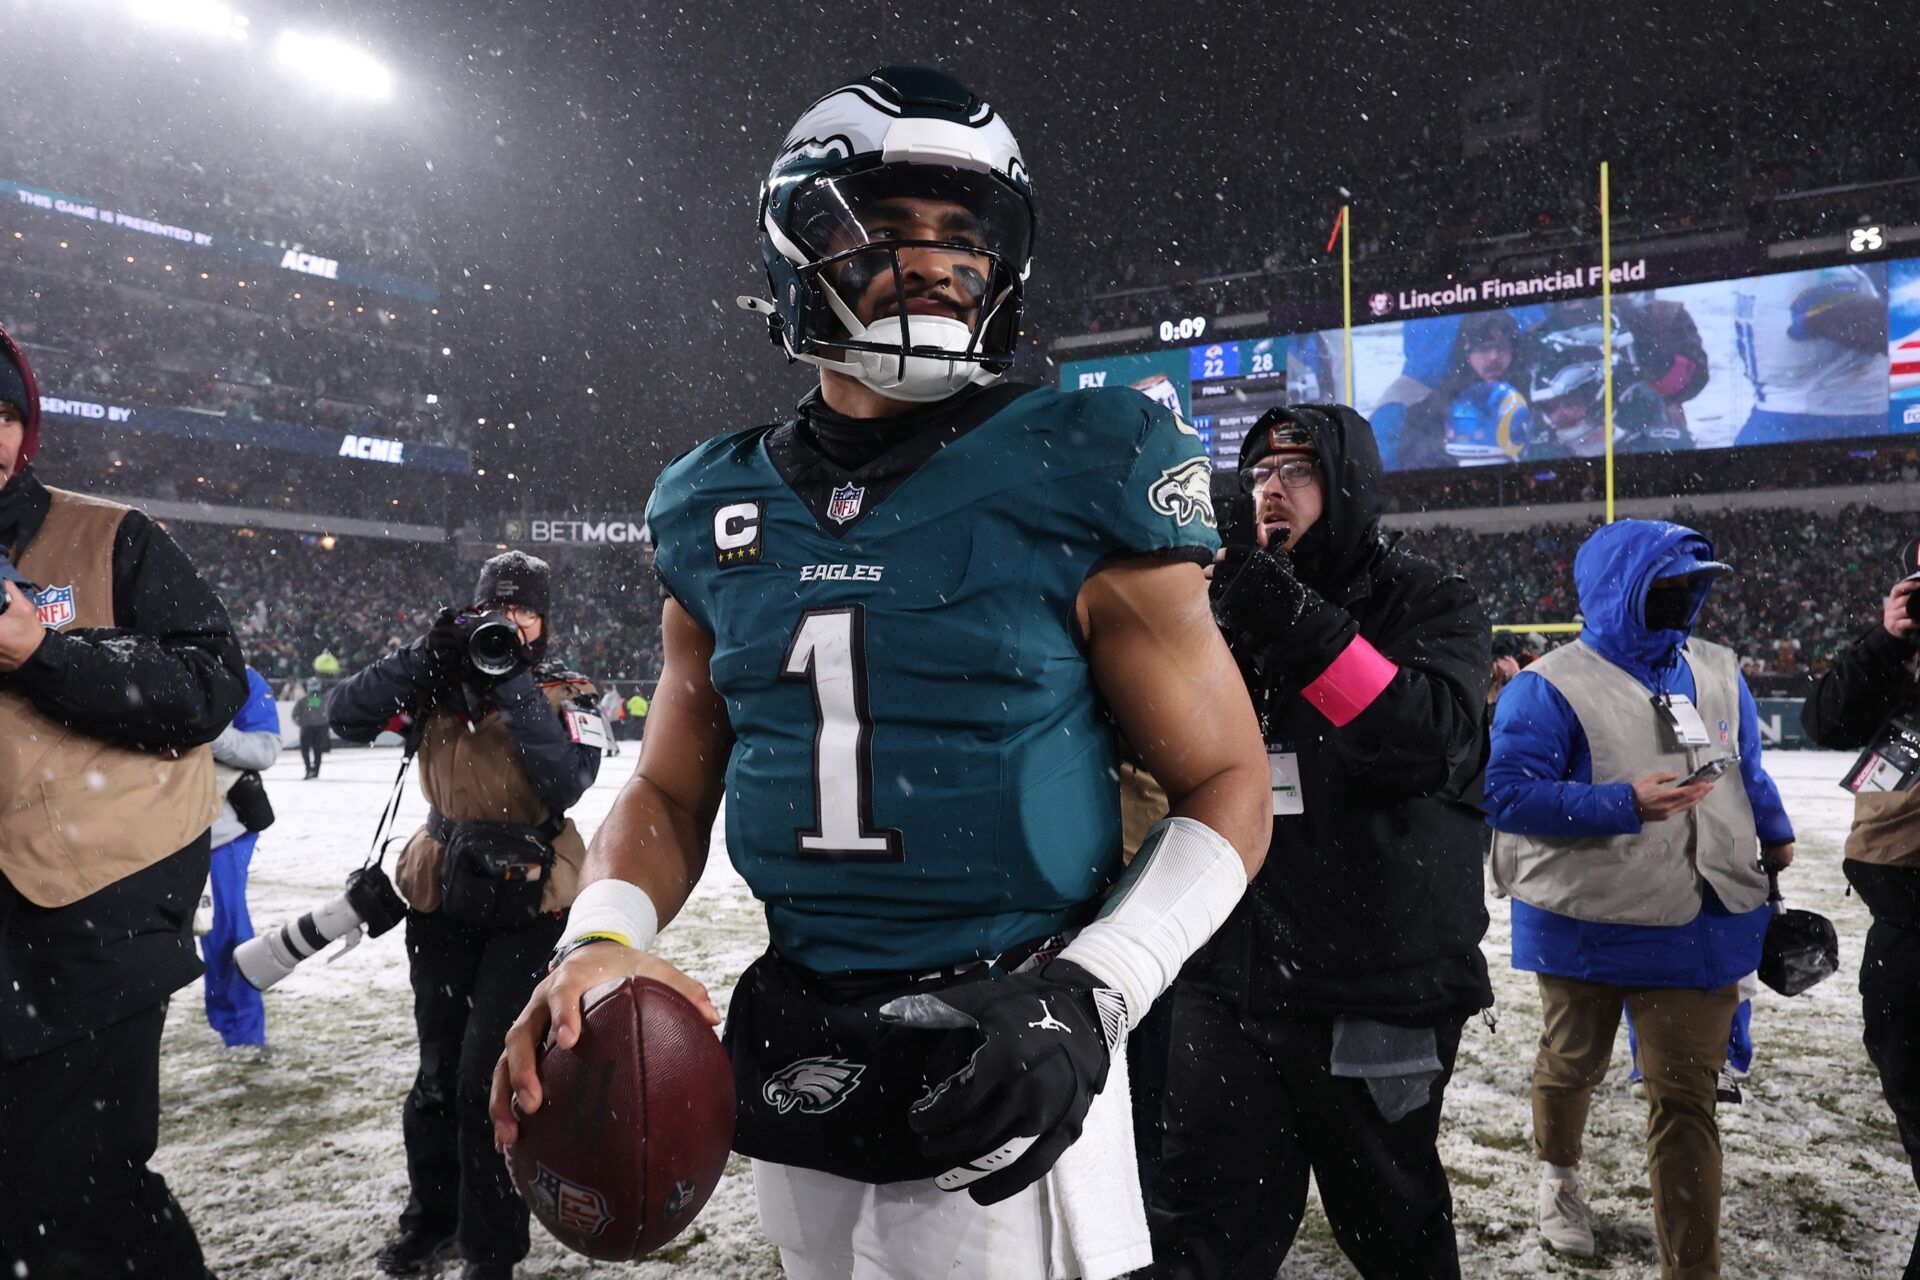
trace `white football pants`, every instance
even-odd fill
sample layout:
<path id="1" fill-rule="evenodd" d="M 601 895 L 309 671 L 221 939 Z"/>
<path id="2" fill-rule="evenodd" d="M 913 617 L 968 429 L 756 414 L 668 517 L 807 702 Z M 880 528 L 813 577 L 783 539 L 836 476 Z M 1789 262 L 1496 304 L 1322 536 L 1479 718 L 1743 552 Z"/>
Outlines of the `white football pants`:
<path id="1" fill-rule="evenodd" d="M 942 1192 L 931 1180 L 872 1185 L 821 1172 L 754 1160 L 752 1165 L 760 1218 L 765 1235 L 779 1248 L 787 1280 L 1041 1280 L 1049 1274 L 1049 1218 L 1045 1179 L 996 1205 L 980 1206 L 965 1192 Z"/>

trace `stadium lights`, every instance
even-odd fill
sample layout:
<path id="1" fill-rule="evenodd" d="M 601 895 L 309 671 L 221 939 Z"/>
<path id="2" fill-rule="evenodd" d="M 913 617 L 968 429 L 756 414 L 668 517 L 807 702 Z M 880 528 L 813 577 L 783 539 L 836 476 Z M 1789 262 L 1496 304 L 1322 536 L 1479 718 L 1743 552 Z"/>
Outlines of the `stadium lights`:
<path id="1" fill-rule="evenodd" d="M 394 86 L 392 73 L 382 64 L 360 49 L 342 40 L 288 30 L 280 36 L 275 55 L 282 66 L 324 88 L 377 101 L 385 101 L 391 98 Z"/>
<path id="2" fill-rule="evenodd" d="M 239 41 L 248 39 L 249 20 L 218 0 L 125 0 L 125 11 L 135 20 L 154 25 L 190 30 L 211 36 L 224 37 Z"/>

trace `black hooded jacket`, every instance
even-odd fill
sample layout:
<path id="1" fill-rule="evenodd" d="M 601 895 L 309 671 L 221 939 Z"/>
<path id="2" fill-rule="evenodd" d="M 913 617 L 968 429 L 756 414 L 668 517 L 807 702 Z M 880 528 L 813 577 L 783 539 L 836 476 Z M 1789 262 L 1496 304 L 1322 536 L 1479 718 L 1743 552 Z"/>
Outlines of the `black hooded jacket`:
<path id="1" fill-rule="evenodd" d="M 1357 1014 L 1410 1026 L 1457 1020 L 1492 1003 L 1480 941 L 1488 926 L 1482 887 L 1482 853 L 1487 841 L 1478 802 L 1484 759 L 1484 706 L 1490 666 L 1489 626 L 1472 587 L 1379 529 L 1381 464 L 1370 426 L 1352 410 L 1337 406 L 1300 406 L 1289 414 L 1312 434 L 1326 482 L 1324 512 L 1291 555 L 1231 553 L 1214 583 L 1215 611 L 1259 710 L 1269 747 L 1297 753 L 1305 813 L 1277 817 L 1266 864 L 1231 920 L 1189 966 L 1187 977 L 1247 1002 L 1249 1007 Z M 1362 706 L 1327 695 L 1326 672 L 1344 657 L 1374 674 L 1360 681 Z M 1376 691 L 1385 672 L 1367 646 L 1398 668 Z"/>
<path id="2" fill-rule="evenodd" d="M 52 631 L 18 672 L 0 675 L 0 685 L 26 696 L 43 714 L 99 737 L 143 749 L 183 749 L 211 742 L 231 721 L 248 695 L 244 662 L 224 606 L 165 532 L 136 510 L 124 516 L 111 554 L 114 628 Z M 48 910 L 25 899 L 0 875 L 0 1060 L 35 1055 L 149 1008 L 203 971 L 189 926 L 208 873 L 209 841 L 204 833 L 194 844 L 67 907 Z M 0 488 L 0 547 L 22 555 L 48 513 L 50 496 L 29 465 Z M 16 349 L 0 330 L 0 355 L 24 369 Z M 38 435 L 37 405 L 29 405 L 29 440 Z"/>

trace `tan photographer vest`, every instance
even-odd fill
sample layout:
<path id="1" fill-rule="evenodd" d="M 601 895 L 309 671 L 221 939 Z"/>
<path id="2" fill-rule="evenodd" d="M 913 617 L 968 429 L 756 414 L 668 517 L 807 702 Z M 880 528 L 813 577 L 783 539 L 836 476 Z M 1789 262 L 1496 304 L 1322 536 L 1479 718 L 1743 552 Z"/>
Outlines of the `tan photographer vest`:
<path id="1" fill-rule="evenodd" d="M 486 821 L 540 825 L 550 814 L 522 767 L 519 751 L 502 716 L 492 711 L 475 725 L 444 705 L 429 714 L 417 756 L 422 790 L 432 809 L 453 822 Z M 439 910 L 445 846 L 422 827 L 409 839 L 396 863 L 394 884 L 416 912 L 429 913 Z M 570 818 L 554 842 L 556 861 L 541 896 L 540 911 L 549 912 L 568 908 L 577 895 L 586 845 Z M 541 683 L 542 692 L 557 712 L 575 697 L 595 691 L 584 679 Z"/>
<path id="2" fill-rule="evenodd" d="M 48 909 L 68 906 L 181 850 L 209 828 L 219 808 L 210 746 L 175 752 L 147 752 L 115 744 L 53 720 L 0 680 L 0 871 L 25 898 Z M 51 503 L 44 521 L 15 565 L 24 576 L 42 588 L 71 588 L 71 600 L 57 600 L 55 629 L 113 627 L 113 549 L 117 531 L 129 507 L 50 488 Z"/>
<path id="3" fill-rule="evenodd" d="M 1865 863 L 1920 869 L 1920 787 L 1906 791 L 1885 793 L 1869 792 L 1856 794 L 1854 820 L 1844 845 L 1844 858 Z"/>
<path id="4" fill-rule="evenodd" d="M 1726 773 L 1701 804 L 1678 818 L 1645 823 L 1638 834 L 1556 839 L 1495 832 L 1489 866 L 1495 884 L 1508 896 L 1561 915 L 1588 922 L 1670 926 L 1689 923 L 1702 909 L 1702 884 L 1711 884 L 1722 904 L 1735 914 L 1751 910 L 1766 900 L 1766 879 L 1754 866 L 1759 847 L 1755 821 L 1738 769 Z M 1720 723 L 1729 726 L 1729 740 L 1691 749 L 1677 746 L 1651 703 L 1649 690 L 1628 673 L 1579 641 L 1546 655 L 1527 668 L 1557 689 L 1572 709 L 1589 743 L 1593 784 L 1620 783 L 1661 771 L 1683 776 L 1706 760 L 1738 751 L 1739 679 L 1736 656 L 1727 647 L 1691 639 L 1683 655 L 1694 673 L 1697 708 L 1713 738 Z"/>
<path id="5" fill-rule="evenodd" d="M 1889 792 L 1864 791 L 1856 793 L 1854 819 L 1844 846 L 1844 858 L 1870 864 L 1920 869 L 1920 784 L 1905 791 Z M 1920 698 L 1910 697 L 1901 714 L 1911 722 L 1920 716 Z"/>

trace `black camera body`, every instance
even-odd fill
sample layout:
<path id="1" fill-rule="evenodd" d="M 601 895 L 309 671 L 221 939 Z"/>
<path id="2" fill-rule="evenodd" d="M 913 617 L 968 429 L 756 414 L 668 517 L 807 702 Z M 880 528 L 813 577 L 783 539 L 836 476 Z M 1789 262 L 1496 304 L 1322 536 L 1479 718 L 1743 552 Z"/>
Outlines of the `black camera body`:
<path id="1" fill-rule="evenodd" d="M 382 868 L 376 865 L 356 869 L 346 879 L 344 895 L 370 937 L 379 937 L 404 921 L 408 908 Z"/>
<path id="2" fill-rule="evenodd" d="M 5 548 L 0 548 L 0 579 L 13 581 L 20 591 L 29 598 L 38 593 L 40 588 L 21 574 L 13 564 Z M 0 613 L 4 613 L 7 606 L 7 599 L 4 592 L 0 590 Z"/>
<path id="3" fill-rule="evenodd" d="M 380 865 L 362 866 L 348 876 L 342 894 L 275 930 L 267 931 L 239 945 L 234 952 L 234 961 L 242 976 L 259 991 L 268 989 L 293 972 L 296 967 L 335 940 L 350 935 L 347 950 L 358 943 L 360 932 L 377 938 L 405 920 L 407 906 Z"/>

